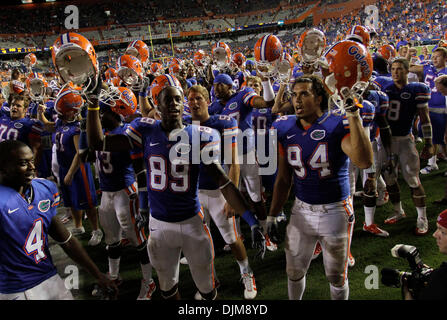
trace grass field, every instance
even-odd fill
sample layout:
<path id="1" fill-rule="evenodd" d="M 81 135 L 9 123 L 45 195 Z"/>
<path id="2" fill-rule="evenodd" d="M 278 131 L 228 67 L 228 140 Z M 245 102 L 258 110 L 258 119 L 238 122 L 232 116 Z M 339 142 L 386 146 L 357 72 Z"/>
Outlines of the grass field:
<path id="1" fill-rule="evenodd" d="M 392 226 L 383 227 L 390 232 L 390 238 L 378 238 L 362 231 L 364 218 L 361 200 L 355 199 L 355 213 L 356 219 L 351 250 L 356 260 L 355 266 L 349 270 L 350 300 L 397 300 L 401 298 L 399 289 L 384 287 L 380 281 L 380 270 L 385 267 L 409 270 L 407 260 L 393 258 L 389 250 L 396 244 L 409 244 L 418 247 L 424 262 L 436 268 L 446 258 L 439 254 L 435 240 L 431 235 L 435 230 L 435 220 L 438 214 L 446 208 L 431 203 L 443 197 L 446 180 L 442 173 L 447 170 L 447 162 L 438 162 L 440 170 L 421 177 L 427 196 L 427 212 L 430 228 L 428 236 L 416 237 L 411 233 L 415 226 L 416 212 L 410 196 L 409 189 L 401 179 L 402 202 L 407 218 Z M 266 252 L 264 261 L 253 261 L 254 250 L 248 248 L 250 236 L 248 227 L 243 221 L 242 230 L 245 236 L 251 266 L 255 274 L 258 291 L 257 300 L 287 300 L 287 280 L 285 269 L 284 243 L 280 244 L 277 252 Z M 212 232 L 215 249 L 215 265 L 221 285 L 218 291 L 220 299 L 231 300 L 239 300 L 243 298 L 242 286 L 239 281 L 239 269 L 231 254 L 222 250 L 224 244 L 217 229 L 212 225 Z M 126 246 L 121 259 L 121 275 L 124 281 L 120 289 L 119 299 L 134 300 L 137 296 L 139 291 L 141 275 L 139 264 L 134 249 Z M 303 298 L 309 300 L 325 300 L 330 299 L 328 283 L 324 274 L 321 254 L 311 265 L 307 277 L 307 287 Z M 90 255 L 103 272 L 108 271 L 104 241 L 97 247 L 88 247 L 89 232 L 79 238 Z M 179 287 L 183 299 L 192 299 L 196 290 L 187 266 L 181 265 Z M 80 289 L 72 291 L 77 299 L 96 299 L 90 295 L 94 282 L 91 276 L 80 270 Z M 71 263 L 65 256 L 59 247 L 52 245 L 51 250 L 60 274 L 64 277 L 64 266 Z M 376 266 L 378 271 L 378 289 L 366 289 L 365 282 L 370 273 L 365 273 L 365 269 L 371 265 Z M 375 222 L 382 226 L 385 218 L 392 213 L 392 205 L 389 203 L 376 209 Z M 291 197 L 285 207 L 285 213 L 289 215 L 292 202 Z M 154 295 L 153 300 L 161 300 L 158 289 Z M 286 223 L 282 222 L 279 229 L 284 232 Z M 88 231 L 89 224 L 86 220 L 84 225 Z M 156 275 L 154 270 L 154 280 Z"/>

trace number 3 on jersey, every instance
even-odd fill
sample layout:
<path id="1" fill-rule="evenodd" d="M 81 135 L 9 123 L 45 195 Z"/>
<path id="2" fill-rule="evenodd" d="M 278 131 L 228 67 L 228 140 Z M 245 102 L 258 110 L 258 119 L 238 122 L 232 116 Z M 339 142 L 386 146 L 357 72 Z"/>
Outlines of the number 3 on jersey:
<path id="1" fill-rule="evenodd" d="M 46 258 L 45 252 L 43 251 L 45 242 L 45 237 L 43 231 L 43 223 L 42 218 L 38 218 L 40 219 L 35 220 L 33 225 L 28 235 L 23 248 L 25 252 L 28 256 L 34 255 L 34 259 L 37 264 L 41 260 Z"/>
<path id="2" fill-rule="evenodd" d="M 327 177 L 331 175 L 330 165 L 328 161 L 328 150 L 327 143 L 320 143 L 315 149 L 308 162 L 308 166 L 309 166 L 311 170 L 318 170 L 319 177 L 323 178 Z M 307 174 L 307 168 L 303 165 L 302 156 L 302 148 L 298 145 L 290 145 L 287 150 L 287 155 L 289 164 L 294 167 L 296 175 L 300 178 L 305 178 Z"/>

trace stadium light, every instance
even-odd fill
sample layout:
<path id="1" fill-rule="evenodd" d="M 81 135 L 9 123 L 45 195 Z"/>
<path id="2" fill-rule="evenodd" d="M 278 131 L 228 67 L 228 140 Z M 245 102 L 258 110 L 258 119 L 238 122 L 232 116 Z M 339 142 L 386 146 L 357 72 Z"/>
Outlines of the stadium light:
<path id="1" fill-rule="evenodd" d="M 46 0 L 46 2 L 55 2 L 57 0 Z"/>
<path id="2" fill-rule="evenodd" d="M 21 0 L 22 2 L 22 4 L 30 4 L 34 2 L 31 0 Z"/>

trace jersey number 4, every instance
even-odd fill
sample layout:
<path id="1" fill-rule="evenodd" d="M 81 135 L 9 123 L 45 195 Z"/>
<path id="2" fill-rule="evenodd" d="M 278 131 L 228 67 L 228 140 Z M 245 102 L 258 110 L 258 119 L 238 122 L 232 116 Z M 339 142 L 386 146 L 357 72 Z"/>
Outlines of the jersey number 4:
<path id="1" fill-rule="evenodd" d="M 312 170 L 318 170 L 319 177 L 322 178 L 330 176 L 331 174 L 330 166 L 328 158 L 328 150 L 327 143 L 320 143 L 315 149 L 313 153 L 308 162 L 308 167 Z M 294 167 L 295 173 L 299 178 L 304 179 L 307 175 L 307 168 L 303 165 L 302 154 L 302 148 L 298 145 L 292 145 L 288 147 L 287 152 L 288 161 L 291 166 Z"/>
<path id="2" fill-rule="evenodd" d="M 42 218 L 38 218 L 40 219 L 35 220 L 33 225 L 26 239 L 25 244 L 23 248 L 25 252 L 28 256 L 34 255 L 34 259 L 36 263 L 39 263 L 41 260 L 46 258 L 46 255 L 44 251 L 45 237 L 43 231 L 43 223 Z"/>

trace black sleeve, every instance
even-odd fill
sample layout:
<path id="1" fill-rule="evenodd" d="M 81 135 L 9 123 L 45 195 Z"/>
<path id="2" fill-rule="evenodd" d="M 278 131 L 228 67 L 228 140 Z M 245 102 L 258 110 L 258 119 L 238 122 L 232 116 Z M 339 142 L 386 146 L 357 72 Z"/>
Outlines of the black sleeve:
<path id="1" fill-rule="evenodd" d="M 447 264 L 445 261 L 439 268 L 434 270 L 431 275 L 428 283 L 426 288 L 424 288 L 421 292 L 418 300 L 447 300 Z"/>

